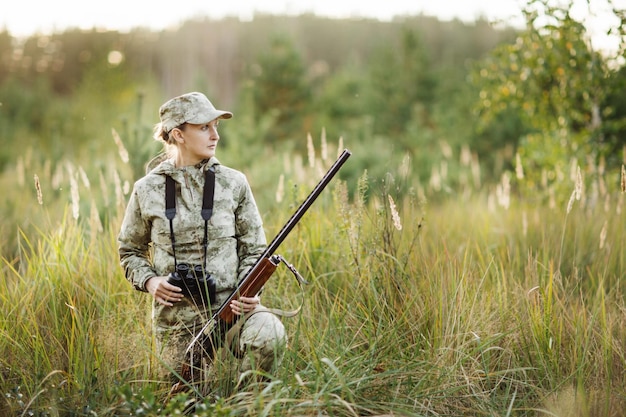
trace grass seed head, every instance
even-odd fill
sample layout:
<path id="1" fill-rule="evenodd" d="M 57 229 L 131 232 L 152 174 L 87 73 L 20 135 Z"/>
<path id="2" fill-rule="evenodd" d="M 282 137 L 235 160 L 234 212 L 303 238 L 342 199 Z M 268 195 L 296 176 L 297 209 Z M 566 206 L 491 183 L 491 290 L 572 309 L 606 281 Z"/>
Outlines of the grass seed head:
<path id="1" fill-rule="evenodd" d="M 315 151 L 311 134 L 309 132 L 307 135 L 307 143 L 308 159 L 310 167 L 314 167 L 315 165 Z"/>
<path id="2" fill-rule="evenodd" d="M 576 191 L 574 190 L 571 195 L 567 206 L 566 213 L 568 213 L 569 214 L 573 206 L 573 204 L 576 199 Z"/>
<path id="3" fill-rule="evenodd" d="M 279 181 L 276 193 L 276 202 L 278 203 L 282 202 L 284 195 L 284 174 L 280 174 Z"/>
<path id="4" fill-rule="evenodd" d="M 78 182 L 73 174 L 70 178 L 70 189 L 71 193 L 72 211 L 73 218 L 77 220 L 79 217 L 79 207 L 80 199 L 78 187 Z"/>
<path id="5" fill-rule="evenodd" d="M 88 178 L 87 174 L 83 168 L 81 167 L 83 166 L 79 166 L 78 169 L 78 171 L 84 186 L 88 189 L 90 189 L 90 182 Z"/>
<path id="6" fill-rule="evenodd" d="M 400 217 L 396 207 L 396 205 L 391 195 L 388 195 L 388 197 L 390 208 L 391 213 L 394 227 L 398 230 L 402 230 L 402 225 Z"/>
<path id="7" fill-rule="evenodd" d="M 35 174 L 34 177 L 35 186 L 37 195 L 37 200 L 39 204 L 39 205 L 43 205 L 43 196 L 40 182 L 39 178 L 37 174 Z"/>
<path id="8" fill-rule="evenodd" d="M 577 169 L 575 186 L 575 190 L 576 200 L 580 200 L 582 195 L 583 189 L 583 181 L 582 174 L 579 166 L 578 165 Z"/>
<path id="9" fill-rule="evenodd" d="M 112 134 L 114 141 L 118 148 L 118 152 L 122 161 L 122 162 L 127 163 L 129 162 L 129 155 L 122 141 L 120 136 L 117 131 L 113 128 L 112 130 Z"/>

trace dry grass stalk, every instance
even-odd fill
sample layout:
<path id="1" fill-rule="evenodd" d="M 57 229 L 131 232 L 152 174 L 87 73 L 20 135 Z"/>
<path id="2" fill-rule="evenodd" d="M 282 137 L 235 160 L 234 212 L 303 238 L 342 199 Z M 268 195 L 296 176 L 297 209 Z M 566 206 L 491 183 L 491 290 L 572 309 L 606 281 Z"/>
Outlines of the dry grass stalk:
<path id="1" fill-rule="evenodd" d="M 116 194 L 117 205 L 120 207 L 124 207 L 126 202 L 124 197 L 124 193 L 123 193 L 121 180 L 118 172 L 114 170 L 113 175 L 114 173 L 115 196 Z"/>
<path id="2" fill-rule="evenodd" d="M 605 220 L 604 224 L 601 230 L 599 248 L 602 249 L 604 248 L 605 243 L 607 235 L 607 233 L 608 221 Z"/>
<path id="3" fill-rule="evenodd" d="M 104 205 L 106 207 L 110 206 L 109 205 L 109 200 L 108 187 L 102 171 L 100 171 L 99 174 L 99 180 L 100 186 L 102 193 Z"/>
<path id="4" fill-rule="evenodd" d="M 520 180 L 524 178 L 524 174 L 523 167 L 521 161 L 521 157 L 518 152 L 517 154 L 516 152 L 516 163 L 515 168 L 516 174 L 516 178 Z"/>
<path id="5" fill-rule="evenodd" d="M 390 208 L 391 213 L 394 227 L 398 230 L 402 230 L 402 225 L 400 217 L 396 207 L 396 205 L 391 195 L 388 195 L 388 197 Z"/>
<path id="6" fill-rule="evenodd" d="M 90 182 L 86 173 L 82 167 L 83 166 L 79 166 L 78 171 L 84 186 L 88 189 L 90 189 Z"/>
<path id="7" fill-rule="evenodd" d="M 582 196 L 583 188 L 583 183 L 582 174 L 579 166 L 577 166 L 576 173 L 575 187 L 569 199 L 566 212 L 569 214 L 573 206 L 574 200 L 580 200 Z"/>
<path id="8" fill-rule="evenodd" d="M 297 182 L 303 182 L 305 181 L 307 177 L 307 173 L 305 171 L 303 159 L 304 158 L 300 155 L 296 155 L 295 157 L 294 155 L 292 162 L 293 170 L 293 174 Z"/>
<path id="9" fill-rule="evenodd" d="M 100 234 L 104 231 L 103 227 L 95 200 L 92 199 L 91 205 L 90 218 L 90 228 L 93 241 Z"/>
<path id="10" fill-rule="evenodd" d="M 506 172 L 502 175 L 502 179 L 500 183 L 496 188 L 496 195 L 498 203 L 500 206 L 506 209 L 510 208 L 510 193 L 511 189 L 510 182 L 510 176 L 508 172 Z"/>
<path id="11" fill-rule="evenodd" d="M 307 135 L 307 149 L 309 165 L 310 167 L 314 167 L 315 165 L 315 151 L 311 134 L 309 132 Z"/>
<path id="12" fill-rule="evenodd" d="M 578 165 L 576 175 L 575 190 L 576 196 L 576 200 L 580 201 L 583 191 L 583 181 L 582 174 L 579 166 Z"/>
<path id="13" fill-rule="evenodd" d="M 37 200 L 39 204 L 39 205 L 43 205 L 43 196 L 40 182 L 39 178 L 37 174 L 35 174 L 34 177 L 35 186 L 37 195 Z"/>
<path id="14" fill-rule="evenodd" d="M 622 193 L 626 192 L 626 169 L 624 165 L 622 165 L 621 170 L 621 191 Z"/>
<path id="15" fill-rule="evenodd" d="M 338 144 L 338 148 L 337 157 L 339 157 L 344 148 L 344 142 L 343 137 L 340 137 L 339 140 Z"/>
<path id="16" fill-rule="evenodd" d="M 472 162 L 472 155 L 469 146 L 465 145 L 463 145 L 461 149 L 460 156 L 460 161 L 461 165 L 465 166 L 469 166 Z"/>
<path id="17" fill-rule="evenodd" d="M 573 204 L 576 198 L 576 191 L 574 190 L 571 195 L 567 206 L 566 213 L 568 213 L 569 214 L 573 206 Z"/>
<path id="18" fill-rule="evenodd" d="M 79 210 L 80 206 L 79 205 L 80 199 L 78 187 L 78 182 L 73 174 L 70 178 L 70 188 L 71 192 L 72 212 L 73 218 L 77 220 L 79 217 Z"/>
<path id="19" fill-rule="evenodd" d="M 442 179 L 439 172 L 435 166 L 434 165 L 431 169 L 431 174 L 429 182 L 430 187 L 434 190 L 437 191 L 441 190 L 442 186 Z"/>
<path id="20" fill-rule="evenodd" d="M 57 189 L 62 186 L 61 185 L 64 179 L 63 170 L 62 166 L 59 164 L 60 165 L 56 165 L 56 167 L 52 176 L 51 181 L 51 185 L 53 189 Z"/>
<path id="21" fill-rule="evenodd" d="M 277 187 L 276 196 L 276 202 L 280 203 L 283 199 L 284 195 L 284 174 L 281 174 L 279 178 L 278 189 Z"/>
<path id="22" fill-rule="evenodd" d="M 122 162 L 127 163 L 129 162 L 129 155 L 125 147 L 124 146 L 120 136 L 114 128 L 112 128 L 112 134 L 114 141 L 116 144 L 118 148 L 118 152 L 122 161 Z"/>

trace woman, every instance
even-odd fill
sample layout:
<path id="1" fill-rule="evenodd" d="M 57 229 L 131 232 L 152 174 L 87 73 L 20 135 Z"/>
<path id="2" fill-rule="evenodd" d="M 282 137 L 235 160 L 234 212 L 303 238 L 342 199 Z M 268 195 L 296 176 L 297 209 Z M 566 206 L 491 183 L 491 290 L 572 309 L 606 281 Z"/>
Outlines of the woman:
<path id="1" fill-rule="evenodd" d="M 184 361 L 191 366 L 190 382 L 196 383 L 207 379 L 216 352 L 207 348 L 201 358 L 186 359 L 185 352 L 191 340 L 211 315 L 231 294 L 239 281 L 264 251 L 266 244 L 261 217 L 244 174 L 220 164 L 215 155 L 219 140 L 218 127 L 220 119 L 231 119 L 232 113 L 216 109 L 203 93 L 193 92 L 170 99 L 160 107 L 160 123 L 155 126 L 155 139 L 165 142 L 168 158 L 135 183 L 118 237 L 120 258 L 126 277 L 137 290 L 149 293 L 153 298 L 153 327 L 162 376 L 169 374 L 171 383 L 178 383 Z M 280 360 L 286 340 L 284 328 L 277 316 L 263 310 L 258 297 L 241 297 L 229 304 L 234 313 L 247 317 L 234 339 L 233 352 L 243 353 L 241 372 L 255 370 L 270 371 Z M 175 274 L 183 265 L 199 272 L 188 279 Z M 183 285 L 194 281 L 202 291 Z M 212 283 L 215 288 L 203 287 L 204 283 Z M 167 189 L 171 192 L 166 199 Z"/>

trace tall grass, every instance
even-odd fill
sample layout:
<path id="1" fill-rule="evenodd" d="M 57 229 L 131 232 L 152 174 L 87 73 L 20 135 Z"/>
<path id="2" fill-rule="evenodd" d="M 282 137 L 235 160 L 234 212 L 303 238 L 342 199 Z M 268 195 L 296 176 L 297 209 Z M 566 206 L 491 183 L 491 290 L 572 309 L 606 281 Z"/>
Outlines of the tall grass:
<path id="1" fill-rule="evenodd" d="M 480 181 L 458 180 L 467 186 L 458 192 L 446 186 L 441 172 L 421 185 L 403 165 L 383 179 L 369 178 L 366 170 L 355 185 L 336 180 L 278 250 L 311 282 L 302 294 L 287 272 L 278 270 L 263 293 L 264 305 L 291 308 L 303 302 L 303 311 L 295 318 L 284 320 L 290 338 L 286 358 L 271 380 L 234 391 L 227 381 L 221 381 L 221 395 L 197 407 L 196 415 L 396 415 L 609 416 L 626 407 L 625 305 L 622 284 L 624 235 L 623 195 L 618 185 L 605 187 L 604 194 L 583 193 L 569 204 L 538 204 L 504 186 L 492 190 L 480 187 Z M 150 366 L 152 362 L 148 296 L 133 291 L 119 268 L 115 241 L 123 204 L 118 204 L 128 173 L 122 165 L 118 171 L 102 174 L 114 182 L 103 181 L 106 192 L 96 193 L 80 182 L 80 170 L 66 170 L 64 204 L 50 205 L 44 185 L 42 206 L 37 203 L 37 192 L 25 185 L 19 190 L 31 199 L 23 206 L 40 214 L 29 230 L 20 234 L 15 256 L 6 257 L 1 271 L 0 382 L 2 415 L 173 415 L 185 408 L 188 398 L 183 395 L 163 404 L 165 392 L 151 380 Z M 338 147 L 324 143 L 318 156 L 310 145 L 308 158 L 276 155 L 263 164 L 283 168 L 275 177 L 276 190 L 254 188 L 278 201 L 259 200 L 269 237 L 274 235 L 332 160 Z M 71 177 L 79 180 L 74 186 L 93 198 L 71 197 Z M 476 178 L 477 166 L 466 166 L 465 178 Z"/>

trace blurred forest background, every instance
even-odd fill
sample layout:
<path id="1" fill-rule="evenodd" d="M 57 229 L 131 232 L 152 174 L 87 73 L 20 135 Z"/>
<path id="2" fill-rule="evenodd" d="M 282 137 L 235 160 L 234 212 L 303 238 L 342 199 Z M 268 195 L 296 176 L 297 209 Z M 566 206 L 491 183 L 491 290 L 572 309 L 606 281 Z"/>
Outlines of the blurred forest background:
<path id="1" fill-rule="evenodd" d="M 102 173 L 117 149 L 113 139 L 118 138 L 127 146 L 135 179 L 141 175 L 146 161 L 160 150 L 151 138 L 152 127 L 158 120 L 157 107 L 168 98 L 192 90 L 204 91 L 218 107 L 232 110 L 236 117 L 222 127 L 221 157 L 246 172 L 268 152 L 306 151 L 308 135 L 342 141 L 357 153 L 346 175 L 354 179 L 366 168 L 372 178 L 378 178 L 410 156 L 415 177 L 442 190 L 455 184 L 442 184 L 440 178 L 464 164 L 480 161 L 481 173 L 473 180 L 496 184 L 519 156 L 526 161 L 528 174 L 547 191 L 575 160 L 619 166 L 623 161 L 626 71 L 618 64 L 623 63 L 623 49 L 609 58 L 592 49 L 585 28 L 563 9 L 549 7 L 542 1 L 531 1 L 525 12 L 528 27 L 516 29 L 479 20 L 473 23 L 445 22 L 426 16 L 404 17 L 387 23 L 375 20 L 336 20 L 308 15 L 294 17 L 258 15 L 251 21 L 202 19 L 186 21 L 176 30 L 155 31 L 139 29 L 129 32 L 72 30 L 17 39 L 6 31 L 0 33 L 0 170 L 13 172 L 24 165 L 23 155 L 49 165 L 38 175 L 53 194 L 60 188 L 53 173 L 69 159 Z M 3 218 L 14 218 L 9 211 L 16 205 L 6 201 L 1 207 Z M 611 28 L 615 37 L 623 37 L 624 26 Z"/>
<path id="2" fill-rule="evenodd" d="M 425 16 L 403 17 L 387 23 L 375 20 L 336 20 L 308 15 L 294 17 L 258 15 L 251 21 L 198 19 L 187 21 L 175 30 L 152 31 L 139 28 L 130 32 L 68 30 L 53 34 L 14 38 L 6 31 L 0 33 L 0 171 L 19 172 L 25 154 L 47 168 L 39 174 L 47 195 L 56 193 L 60 187 L 53 174 L 69 159 L 103 173 L 117 149 L 113 139 L 119 136 L 130 154 L 134 179 L 141 175 L 145 162 L 160 150 L 151 138 L 151 128 L 158 120 L 157 107 L 168 98 L 192 90 L 204 91 L 218 107 L 232 110 L 236 117 L 223 126 L 221 149 L 223 161 L 247 172 L 269 152 L 306 151 L 307 135 L 344 141 L 357 154 L 346 175 L 354 179 L 366 168 L 372 178 L 378 178 L 410 156 L 415 177 L 442 190 L 455 184 L 442 184 L 440 178 L 473 160 L 480 161 L 481 173 L 473 180 L 496 184 L 520 155 L 528 164 L 527 172 L 548 191 L 573 160 L 614 165 L 623 163 L 626 70 L 620 66 L 623 49 L 609 58 L 592 49 L 584 26 L 569 15 L 567 9 L 550 8 L 541 1 L 531 1 L 525 13 L 528 27 L 515 29 L 481 20 L 472 23 L 446 22 Z M 5 200 L 0 209 L 4 219 L 15 217 L 16 204 Z M 623 36 L 624 26 L 612 28 L 614 36 Z M 16 233 L 5 223 L 3 235 Z"/>

